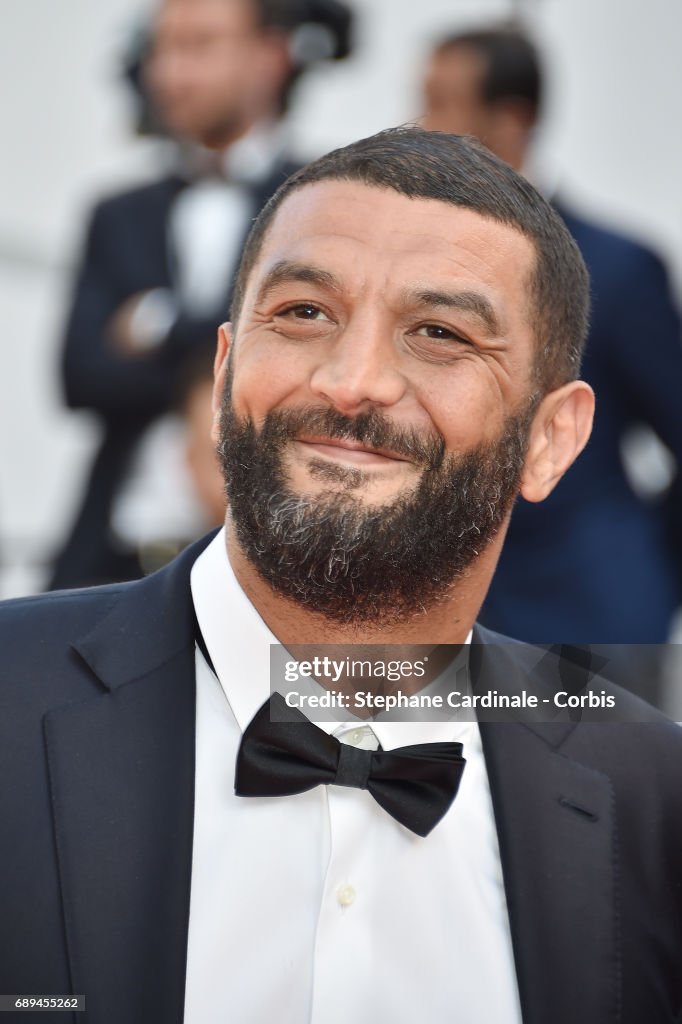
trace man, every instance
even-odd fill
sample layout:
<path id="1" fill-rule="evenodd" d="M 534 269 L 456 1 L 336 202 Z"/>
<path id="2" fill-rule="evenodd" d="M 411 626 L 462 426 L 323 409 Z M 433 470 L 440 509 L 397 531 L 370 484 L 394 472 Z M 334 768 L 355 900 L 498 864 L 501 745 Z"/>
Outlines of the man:
<path id="1" fill-rule="evenodd" d="M 138 526 L 141 519 L 155 521 L 159 538 L 191 535 L 202 521 L 193 501 L 181 501 L 179 472 L 176 502 L 169 503 L 164 489 L 157 490 L 144 468 L 165 458 L 167 476 L 178 463 L 177 424 L 168 417 L 180 395 L 186 364 L 214 345 L 215 332 L 226 308 L 241 247 L 254 216 L 282 181 L 298 166 L 288 153 L 281 119 L 293 81 L 302 73 L 289 44 L 301 21 L 349 16 L 341 4 L 291 5 L 275 0 L 162 0 L 154 20 L 149 49 L 143 60 L 143 85 L 161 130 L 178 144 L 177 165 L 158 180 L 98 203 L 91 220 L 64 340 L 64 381 L 68 405 L 93 410 L 103 424 L 103 435 L 75 521 L 54 568 L 51 589 L 140 576 L 139 547 L 147 533 Z M 345 40 L 336 37 L 337 57 L 347 52 Z"/>
<path id="2" fill-rule="evenodd" d="M 542 506 L 520 501 L 515 509 L 505 547 L 481 619 L 492 628 L 531 642 L 600 645 L 618 679 L 651 701 L 657 697 L 661 646 L 669 639 L 671 621 L 682 594 L 682 507 L 679 475 L 666 501 L 646 501 L 635 491 L 624 469 L 621 448 L 632 428 L 646 423 L 682 463 L 682 419 L 679 414 L 679 383 L 682 378 L 682 338 L 680 321 L 660 259 L 635 242 L 586 221 L 558 199 L 554 203 L 582 252 L 591 277 L 593 311 L 582 374 L 596 391 L 598 408 L 593 434 L 585 453 Z M 491 27 L 447 36 L 434 49 L 427 66 L 424 85 L 424 126 L 430 129 L 474 135 L 519 172 L 527 167 L 534 133 L 541 115 L 543 83 L 540 61 L 534 45 L 519 29 Z M 627 645 L 620 652 L 613 645 Z"/>
<path id="3" fill-rule="evenodd" d="M 282 699 L 268 699 L 269 645 L 329 645 L 346 652 L 369 642 L 384 661 L 394 647 L 413 662 L 426 643 L 435 659 L 462 658 L 499 554 L 515 494 L 540 502 L 551 490 L 587 441 L 593 409 L 592 389 L 577 378 L 587 310 L 587 277 L 578 253 L 558 217 L 530 185 L 482 148 L 450 135 L 397 128 L 330 154 L 292 177 L 258 218 L 244 252 L 229 325 L 221 330 L 216 362 L 215 432 L 230 503 L 225 529 L 146 581 L 13 602 L 2 609 L 2 817 L 6 846 L 0 871 L 7 888 L 0 926 L 0 990 L 84 993 L 89 1024 L 243 1021 L 486 1021 L 540 1024 L 674 1022 L 680 1007 L 682 817 L 677 776 L 682 737 L 676 725 L 616 687 L 605 689 L 631 722 L 399 720 L 342 714 L 337 722 L 281 721 Z M 471 673 L 508 696 L 519 688 L 545 693 L 546 668 L 529 666 L 529 649 L 475 629 Z"/>

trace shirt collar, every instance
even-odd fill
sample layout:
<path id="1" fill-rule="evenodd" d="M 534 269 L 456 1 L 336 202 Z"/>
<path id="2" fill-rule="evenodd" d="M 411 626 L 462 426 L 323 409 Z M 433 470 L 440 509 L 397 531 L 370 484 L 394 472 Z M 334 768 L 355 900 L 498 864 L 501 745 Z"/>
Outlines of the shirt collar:
<path id="1" fill-rule="evenodd" d="M 270 695 L 270 645 L 278 642 L 240 586 L 227 556 L 226 535 L 224 527 L 197 559 L 191 571 L 191 588 L 197 619 L 221 686 L 242 732 Z"/>
<path id="2" fill-rule="evenodd" d="M 270 646 L 280 644 L 240 586 L 228 557 L 224 527 L 193 564 L 191 575 L 191 591 L 198 623 L 222 689 L 242 733 L 270 694 Z M 372 720 L 352 719 L 355 727 L 369 725 L 384 749 L 390 749 L 411 744 L 463 740 L 474 723 L 447 719 L 437 720 L 432 719 L 401 721 L 392 719 L 390 715 L 381 715 Z M 432 683 L 428 689 L 443 688 L 462 665 L 462 659 L 467 659 L 472 635 L 471 631 L 465 641 L 468 649 L 459 655 L 441 678 Z M 316 725 L 331 735 L 350 720 L 348 716 L 332 721 L 315 721 Z"/>

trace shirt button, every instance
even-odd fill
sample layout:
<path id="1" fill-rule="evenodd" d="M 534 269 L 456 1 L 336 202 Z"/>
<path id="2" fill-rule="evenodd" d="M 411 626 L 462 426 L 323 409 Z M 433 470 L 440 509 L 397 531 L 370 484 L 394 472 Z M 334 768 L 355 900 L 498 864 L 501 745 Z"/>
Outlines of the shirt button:
<path id="1" fill-rule="evenodd" d="M 347 741 L 351 744 L 356 746 L 362 742 L 364 734 L 364 730 L 360 729 L 356 729 L 350 733 L 347 737 Z"/>
<path id="2" fill-rule="evenodd" d="M 355 900 L 356 895 L 355 890 L 352 885 L 345 885 L 339 887 L 336 892 L 337 900 L 340 906 L 345 907 L 352 905 Z"/>

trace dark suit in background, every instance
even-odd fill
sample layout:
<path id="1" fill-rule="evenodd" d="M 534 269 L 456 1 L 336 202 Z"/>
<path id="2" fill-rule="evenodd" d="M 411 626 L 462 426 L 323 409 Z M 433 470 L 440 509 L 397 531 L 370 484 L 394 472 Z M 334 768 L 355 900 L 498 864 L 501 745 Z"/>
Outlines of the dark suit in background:
<path id="1" fill-rule="evenodd" d="M 224 295 L 215 311 L 201 318 L 181 312 L 161 345 L 136 357 L 119 353 L 108 332 L 116 311 L 132 296 L 160 288 L 176 291 L 175 257 L 169 243 L 171 214 L 175 200 L 190 182 L 176 175 L 129 191 L 98 204 L 92 216 L 64 338 L 63 375 L 67 404 L 74 409 L 92 409 L 102 422 L 103 434 L 86 482 L 82 502 L 64 546 L 56 559 L 50 589 L 136 577 L 141 570 L 135 553 L 116 545 L 110 531 L 110 513 L 140 438 L 152 422 L 171 409 L 177 399 L 188 362 L 215 348 L 217 326 L 228 317 L 232 280 L 225 281 Z M 281 183 L 299 167 L 293 161 L 281 159 L 263 181 L 251 187 L 253 218 Z"/>
<path id="2" fill-rule="evenodd" d="M 189 575 L 202 542 L 159 573 L 135 583 L 11 602 L 2 607 L 0 618 L 2 713 L 0 720 L 0 882 L 3 912 L 0 916 L 0 992 L 85 993 L 87 1014 L 44 1014 L 45 1024 L 182 1024 L 193 835 L 195 713 L 195 639 Z M 628 694 L 619 693 L 619 706 L 642 723 L 482 723 L 481 730 L 498 834 L 524 1024 L 674 1024 L 682 997 L 682 802 L 679 783 L 682 731 Z M 545 678 L 529 679 L 524 666 L 524 647 L 478 630 L 474 639 L 480 685 L 526 689 Z"/>
<path id="3" fill-rule="evenodd" d="M 560 206 L 560 212 L 581 250 L 591 276 L 593 311 L 582 376 L 595 388 L 597 403 L 594 428 L 586 449 L 546 501 L 535 506 L 520 499 L 514 510 L 509 532 L 481 617 L 488 626 L 534 643 L 661 644 L 667 640 L 674 611 L 682 600 L 682 505 L 679 475 L 666 497 L 650 502 L 636 494 L 626 476 L 620 449 L 629 430 L 640 423 L 650 425 L 682 467 L 682 333 L 663 264 L 652 252 L 628 239 L 579 218 Z"/>

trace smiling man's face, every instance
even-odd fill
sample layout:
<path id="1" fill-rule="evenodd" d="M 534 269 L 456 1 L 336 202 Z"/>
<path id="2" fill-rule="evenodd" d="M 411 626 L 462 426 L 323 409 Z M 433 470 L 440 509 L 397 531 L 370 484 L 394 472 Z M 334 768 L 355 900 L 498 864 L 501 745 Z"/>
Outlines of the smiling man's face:
<path id="1" fill-rule="evenodd" d="M 468 210 L 433 200 L 410 199 L 387 189 L 334 180 L 307 185 L 288 197 L 276 214 L 248 282 L 228 365 L 225 351 L 217 388 L 225 391 L 220 432 L 222 457 L 237 534 L 247 555 L 273 587 L 292 587 L 289 596 L 347 621 L 353 608 L 378 617 L 382 596 L 403 613 L 416 601 L 427 602 L 462 572 L 499 531 L 518 488 L 530 418 L 534 347 L 526 288 L 535 262 L 532 245 L 520 232 Z M 309 599 L 302 599 L 303 580 L 314 580 Z"/>
<path id="2" fill-rule="evenodd" d="M 232 398 L 236 416 L 250 418 L 258 430 L 269 412 L 313 407 L 355 418 L 375 410 L 396 430 L 443 441 L 446 453 L 460 454 L 498 437 L 506 418 L 526 403 L 531 389 L 534 343 L 526 291 L 534 260 L 533 246 L 520 232 L 464 209 L 433 200 L 410 199 L 394 192 L 353 182 L 323 181 L 292 193 L 277 213 L 248 284 L 234 344 Z M 362 499 L 370 504 L 390 500 L 416 484 L 424 465 L 402 452 L 304 431 L 287 448 L 286 458 L 291 484 L 297 492 L 311 494 L 331 486 L 333 475 L 311 472 L 311 466 L 353 468 L 362 472 Z"/>

